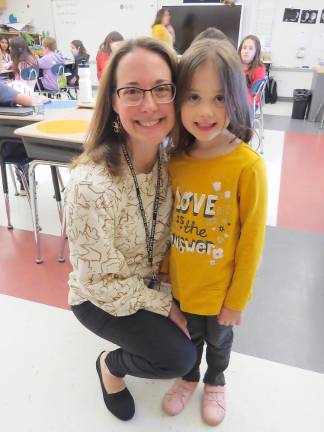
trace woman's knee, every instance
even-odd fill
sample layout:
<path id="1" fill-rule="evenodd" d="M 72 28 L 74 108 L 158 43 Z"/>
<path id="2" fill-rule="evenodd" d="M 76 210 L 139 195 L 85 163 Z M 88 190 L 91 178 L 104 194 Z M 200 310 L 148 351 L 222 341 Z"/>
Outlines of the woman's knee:
<path id="1" fill-rule="evenodd" d="M 170 353 L 166 357 L 165 361 L 167 365 L 168 376 L 165 378 L 171 378 L 180 377 L 185 375 L 192 369 L 196 362 L 197 356 L 196 348 L 191 341 L 188 339 L 180 343 L 176 346 L 173 346 Z"/>

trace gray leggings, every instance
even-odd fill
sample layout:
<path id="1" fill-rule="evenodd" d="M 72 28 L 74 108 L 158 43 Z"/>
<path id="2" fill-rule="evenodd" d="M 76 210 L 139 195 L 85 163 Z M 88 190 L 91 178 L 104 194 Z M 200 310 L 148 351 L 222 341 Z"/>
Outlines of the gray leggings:
<path id="1" fill-rule="evenodd" d="M 206 343 L 206 352 L 207 370 L 203 378 L 204 383 L 212 385 L 225 385 L 224 371 L 228 367 L 233 340 L 233 331 L 232 326 L 224 326 L 219 324 L 216 316 L 204 316 L 185 313 L 188 328 L 192 341 L 195 345 L 197 350 L 197 362 L 189 373 L 184 375 L 183 378 L 188 381 L 199 381 L 200 377 L 200 364 L 203 352 L 204 343 Z"/>
<path id="2" fill-rule="evenodd" d="M 116 350 L 110 351 L 106 359 L 107 366 L 112 374 L 119 377 L 123 377 L 128 374 L 137 377 L 155 379 L 169 379 L 184 375 L 190 371 L 196 362 L 196 348 L 184 333 L 169 319 L 161 315 L 144 310 L 140 310 L 134 314 L 120 317 L 111 315 L 87 301 L 79 305 L 72 306 L 71 309 L 80 322 L 93 333 L 119 346 Z"/>

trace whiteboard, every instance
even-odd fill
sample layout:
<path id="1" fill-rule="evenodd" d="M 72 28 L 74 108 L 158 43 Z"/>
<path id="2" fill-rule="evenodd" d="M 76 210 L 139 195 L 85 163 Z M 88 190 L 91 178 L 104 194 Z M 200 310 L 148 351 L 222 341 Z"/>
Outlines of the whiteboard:
<path id="1" fill-rule="evenodd" d="M 58 48 L 65 57 L 71 57 L 70 46 L 70 42 L 75 39 L 80 39 L 83 43 L 87 51 L 90 55 L 90 61 L 94 62 L 98 48 L 108 33 L 112 31 L 117 31 L 121 33 L 125 39 L 141 36 L 151 36 L 151 25 L 153 24 L 158 8 L 158 0 L 152 0 L 52 0 L 51 6 L 55 35 L 57 42 Z"/>

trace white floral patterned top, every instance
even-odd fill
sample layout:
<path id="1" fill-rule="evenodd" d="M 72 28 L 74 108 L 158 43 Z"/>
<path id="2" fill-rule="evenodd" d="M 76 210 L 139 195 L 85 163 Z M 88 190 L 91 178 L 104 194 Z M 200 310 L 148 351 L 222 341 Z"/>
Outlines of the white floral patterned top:
<path id="1" fill-rule="evenodd" d="M 76 305 L 88 300 L 108 313 L 115 316 L 131 315 L 140 309 L 145 309 L 168 317 L 171 306 L 172 299 L 170 294 L 150 289 L 145 285 L 143 278 L 152 276 L 152 271 L 147 258 L 146 238 L 133 180 L 126 163 L 123 161 L 123 176 L 117 178 L 112 176 L 104 166 L 92 164 L 78 166 L 72 170 L 70 180 L 65 193 L 65 200 L 67 224 L 67 233 L 69 241 L 71 263 L 73 268 L 69 278 L 69 304 Z M 159 266 L 168 245 L 172 197 L 167 168 L 167 162 L 163 157 L 161 174 L 162 176 L 160 202 L 155 233 L 154 252 L 154 271 L 158 272 Z M 156 164 L 150 174 L 137 174 L 138 181 L 150 232 L 158 169 Z"/>

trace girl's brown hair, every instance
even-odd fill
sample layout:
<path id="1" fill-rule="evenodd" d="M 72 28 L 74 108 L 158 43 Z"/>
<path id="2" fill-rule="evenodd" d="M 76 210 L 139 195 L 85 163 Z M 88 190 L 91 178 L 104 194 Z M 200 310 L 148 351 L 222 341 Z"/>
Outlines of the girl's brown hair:
<path id="1" fill-rule="evenodd" d="M 90 56 L 87 52 L 86 49 L 81 40 L 72 40 L 71 44 L 78 49 L 79 49 L 79 56 L 81 60 L 83 60 L 88 61 Z"/>
<path id="2" fill-rule="evenodd" d="M 261 60 L 261 45 L 260 41 L 258 37 L 254 35 L 248 35 L 242 40 L 238 49 L 238 52 L 241 59 L 241 52 L 243 45 L 244 42 L 249 39 L 254 41 L 256 49 L 256 52 L 252 61 L 248 66 L 249 71 L 253 71 L 256 67 L 263 64 Z"/>
<path id="3" fill-rule="evenodd" d="M 21 62 L 21 69 L 31 66 L 37 66 L 38 64 L 37 60 L 29 48 L 26 42 L 23 38 L 20 37 L 10 38 L 10 53 L 13 64 L 13 68 L 14 72 L 19 72 L 19 68 L 18 66 Z"/>
<path id="4" fill-rule="evenodd" d="M 177 85 L 176 106 L 176 127 L 174 133 L 174 143 L 173 152 L 177 153 L 188 150 L 194 143 L 195 137 L 184 128 L 181 121 L 181 107 L 187 97 L 194 74 L 199 67 L 210 62 L 215 66 L 215 71 L 218 75 L 223 87 L 224 100 L 226 112 L 229 117 L 230 121 L 229 125 L 227 129 L 236 136 L 246 142 L 250 141 L 252 135 L 250 115 L 249 107 L 247 97 L 247 90 L 245 78 L 243 73 L 240 59 L 233 45 L 228 41 L 224 40 L 220 41 L 209 39 L 204 39 L 195 42 L 187 49 L 181 58 L 178 69 L 176 85 Z"/>
<path id="5" fill-rule="evenodd" d="M 124 40 L 123 36 L 118 32 L 117 31 L 113 31 L 108 34 L 104 40 L 104 42 L 100 45 L 99 50 L 100 51 L 108 53 L 110 55 L 112 51 L 111 48 L 110 44 L 113 42 L 117 42 L 122 41 Z"/>
<path id="6" fill-rule="evenodd" d="M 140 48 L 158 54 L 165 62 L 169 67 L 171 72 L 172 82 L 175 82 L 176 75 L 177 61 L 176 53 L 163 42 L 147 37 L 124 41 L 113 56 L 101 79 L 94 113 L 87 138 L 84 147 L 84 151 L 72 166 L 75 166 L 81 163 L 103 163 L 114 176 L 120 174 L 120 151 L 121 143 L 126 143 L 127 135 L 123 129 L 120 133 L 114 133 L 113 124 L 117 119 L 117 115 L 113 108 L 113 103 L 117 82 L 117 69 L 120 62 L 124 56 L 138 48 Z"/>

